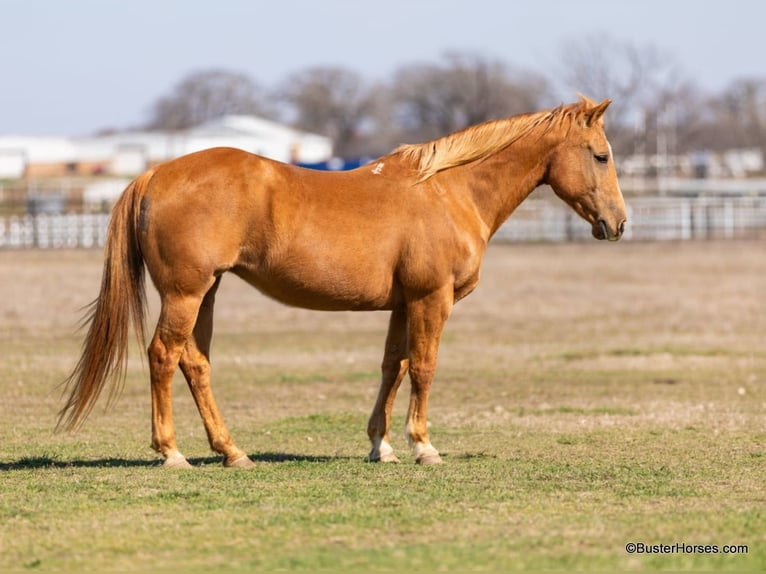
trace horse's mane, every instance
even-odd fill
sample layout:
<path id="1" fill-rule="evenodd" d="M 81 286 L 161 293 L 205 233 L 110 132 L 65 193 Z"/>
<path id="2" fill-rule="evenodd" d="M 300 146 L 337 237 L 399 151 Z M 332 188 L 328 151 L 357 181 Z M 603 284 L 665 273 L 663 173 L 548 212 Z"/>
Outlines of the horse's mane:
<path id="1" fill-rule="evenodd" d="M 401 155 L 405 161 L 415 165 L 420 175 L 419 181 L 424 181 L 440 171 L 487 157 L 498 152 L 527 135 L 540 131 L 540 136 L 558 126 L 571 127 L 573 121 L 579 118 L 594 103 L 582 95 L 580 101 L 569 105 L 562 105 L 553 109 L 497 120 L 493 120 L 472 126 L 446 136 L 423 143 L 401 145 L 392 152 Z"/>

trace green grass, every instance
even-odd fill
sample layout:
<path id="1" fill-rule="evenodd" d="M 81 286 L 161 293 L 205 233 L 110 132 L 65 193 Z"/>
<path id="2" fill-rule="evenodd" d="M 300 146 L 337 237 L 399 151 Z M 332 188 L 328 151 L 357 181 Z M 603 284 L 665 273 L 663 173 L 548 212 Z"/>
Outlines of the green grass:
<path id="1" fill-rule="evenodd" d="M 365 463 L 360 454 L 336 454 L 340 436 L 357 430 L 359 416 L 337 413 L 278 420 L 271 430 L 272 450 L 252 453 L 258 467 L 247 472 L 222 469 L 214 458 L 192 459 L 198 469 L 183 473 L 163 472 L 151 457 L 98 458 L 92 445 L 75 457 L 71 447 L 49 448 L 46 454 L 3 465 L 2 524 L 4 569 L 25 568 L 60 570 L 127 570 L 141 564 L 159 568 L 247 570 L 298 569 L 463 569 L 469 564 L 472 570 L 605 568 L 628 569 L 763 569 L 766 564 L 766 511 L 751 498 L 762 490 L 764 437 L 737 432 L 722 438 L 698 429 L 669 432 L 601 430 L 575 434 L 521 431 L 503 426 L 479 431 L 433 428 L 447 445 L 460 433 L 456 446 L 444 450 L 446 465 L 422 468 L 408 462 L 397 466 Z M 749 554 L 735 556 L 707 555 L 629 556 L 623 548 L 631 540 L 651 544 L 748 544 Z M 311 431 L 314 443 L 301 441 Z"/>
<path id="2" fill-rule="evenodd" d="M 563 368 L 556 357 L 535 363 L 533 377 L 514 385 L 505 371 L 486 365 L 481 390 L 467 388 L 458 369 L 434 395 L 432 435 L 447 464 L 434 468 L 417 467 L 409 460 L 399 431 L 403 423 L 403 404 L 397 407 L 395 445 L 405 462 L 393 466 L 366 463 L 365 420 L 375 386 L 362 371 L 316 376 L 309 367 L 290 367 L 295 374 L 267 383 L 237 381 L 231 373 L 220 376 L 223 389 L 271 404 L 271 413 L 252 417 L 247 405 L 225 409 L 240 445 L 248 445 L 257 467 L 250 472 L 226 470 L 208 450 L 195 412 L 181 381 L 177 386 L 178 433 L 196 470 L 178 473 L 164 471 L 148 448 L 148 399 L 141 369 L 133 370 L 120 403 L 109 413 L 97 412 L 83 432 L 75 436 L 50 434 L 58 396 L 48 388 L 66 372 L 45 373 L 69 344 L 55 339 L 35 352 L 17 347 L 6 367 L 23 386 L 9 386 L 17 408 L 6 416 L 0 455 L 0 570 L 121 571 L 137 568 L 232 571 L 265 570 L 461 570 L 570 569 L 755 570 L 766 568 L 766 499 L 763 494 L 766 434 L 759 425 L 761 405 L 717 386 L 721 377 L 735 377 L 730 362 L 692 374 L 683 370 L 683 382 L 667 385 L 629 369 Z M 628 541 L 649 544 L 747 544 L 747 555 L 700 554 L 630 555 L 623 549 Z M 277 407 L 279 394 L 296 397 L 300 405 Z M 319 389 L 330 396 L 318 404 L 305 401 Z M 756 376 L 766 376 L 760 362 Z"/>

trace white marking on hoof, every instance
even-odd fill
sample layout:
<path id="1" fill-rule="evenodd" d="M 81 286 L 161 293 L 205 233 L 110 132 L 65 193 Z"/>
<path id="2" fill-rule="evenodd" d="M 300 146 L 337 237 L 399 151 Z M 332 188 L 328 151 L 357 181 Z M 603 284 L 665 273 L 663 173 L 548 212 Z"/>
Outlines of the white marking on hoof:
<path id="1" fill-rule="evenodd" d="M 423 455 L 417 458 L 415 462 L 422 465 L 435 465 L 442 464 L 443 460 L 441 459 L 440 455 L 436 454 L 437 455 Z"/>
<path id="2" fill-rule="evenodd" d="M 416 463 L 421 464 L 439 464 L 443 462 L 437 450 L 429 443 L 416 443 L 413 448 L 413 452 L 415 456 Z"/>
<path id="3" fill-rule="evenodd" d="M 163 464 L 163 467 L 171 469 L 189 469 L 193 468 L 192 465 L 188 461 L 180 452 L 177 451 L 169 455 L 168 455 Z"/>
<path id="4" fill-rule="evenodd" d="M 400 462 L 398 458 L 395 455 L 392 447 L 386 440 L 377 438 L 374 440 L 373 447 L 369 455 L 369 462 L 387 462 L 396 463 Z"/>
<path id="5" fill-rule="evenodd" d="M 391 453 L 387 455 L 381 455 L 379 461 L 385 463 L 392 463 L 396 464 L 400 463 L 400 461 L 397 456 L 393 453 Z"/>
<path id="6" fill-rule="evenodd" d="M 245 453 L 238 458 L 228 463 L 228 459 L 224 459 L 223 467 L 232 468 L 251 468 L 255 466 L 255 464 Z"/>
<path id="7" fill-rule="evenodd" d="M 372 170 L 372 174 L 377 175 L 378 175 L 383 172 L 382 171 L 384 166 L 384 162 L 378 162 Z"/>

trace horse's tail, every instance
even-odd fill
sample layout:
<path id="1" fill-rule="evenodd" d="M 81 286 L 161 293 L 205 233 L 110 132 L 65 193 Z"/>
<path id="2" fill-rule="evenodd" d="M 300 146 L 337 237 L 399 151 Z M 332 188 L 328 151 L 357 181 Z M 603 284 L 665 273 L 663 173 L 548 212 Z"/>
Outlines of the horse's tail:
<path id="1" fill-rule="evenodd" d="M 59 413 L 56 429 L 77 430 L 92 410 L 108 379 L 113 383 L 109 395 L 108 406 L 117 397 L 125 381 L 129 335 L 129 325 L 131 321 L 140 345 L 145 343 L 145 310 L 146 304 L 144 270 L 144 261 L 139 245 L 137 232 L 139 223 L 141 200 L 152 174 L 151 170 L 136 178 L 126 189 L 113 208 L 107 234 L 101 287 L 98 297 L 89 305 L 89 309 L 82 322 L 83 326 L 89 324 L 87 335 L 83 343 L 81 355 L 72 373 L 64 382 L 64 394 L 69 393 L 66 403 Z"/>

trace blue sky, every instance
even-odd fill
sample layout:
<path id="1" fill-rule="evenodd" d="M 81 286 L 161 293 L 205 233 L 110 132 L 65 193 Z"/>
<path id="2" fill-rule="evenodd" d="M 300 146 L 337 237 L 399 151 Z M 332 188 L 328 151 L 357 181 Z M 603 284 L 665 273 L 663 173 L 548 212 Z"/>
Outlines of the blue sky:
<path id="1" fill-rule="evenodd" d="M 403 64 L 436 60 L 447 51 L 480 53 L 518 67 L 552 75 L 560 66 L 562 45 L 567 41 L 603 33 L 640 45 L 655 45 L 676 60 L 685 75 L 707 90 L 719 90 L 738 77 L 766 76 L 766 2 L 759 0 L 730 0 L 726 2 L 703 0 L 469 0 L 391 0 L 372 2 L 360 0 L 215 0 L 0 0 L 0 44 L 2 79 L 0 86 L 0 134 L 83 134 L 110 127 L 122 128 L 146 122 L 152 103 L 192 70 L 222 68 L 245 73 L 267 88 L 293 73 L 313 65 L 340 65 L 381 80 Z"/>

